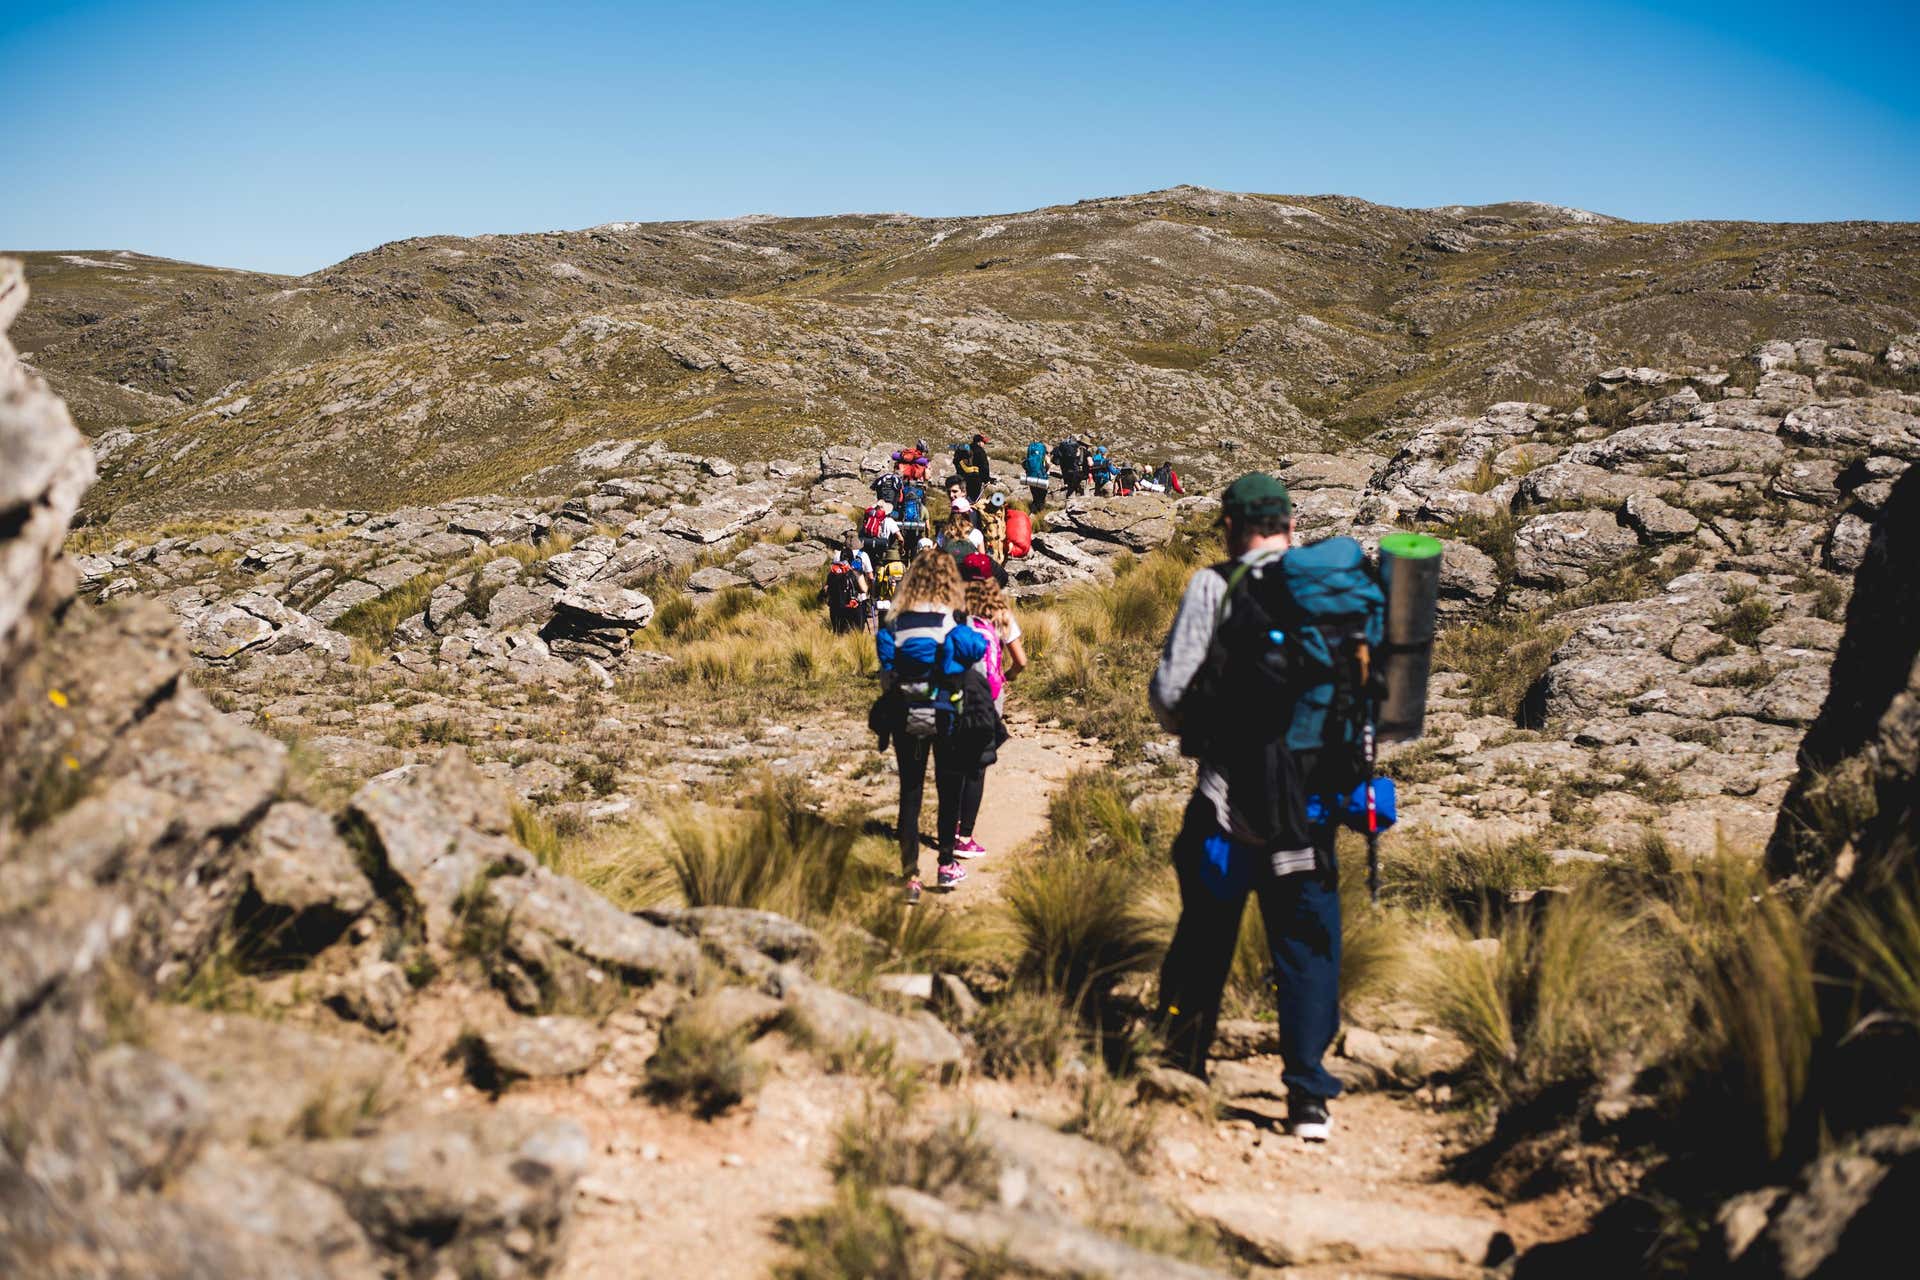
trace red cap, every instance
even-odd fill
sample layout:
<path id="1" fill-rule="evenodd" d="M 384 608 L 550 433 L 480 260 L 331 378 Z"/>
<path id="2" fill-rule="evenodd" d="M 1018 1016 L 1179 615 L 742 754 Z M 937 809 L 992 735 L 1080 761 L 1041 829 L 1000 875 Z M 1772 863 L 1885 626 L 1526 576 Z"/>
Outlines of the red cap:
<path id="1" fill-rule="evenodd" d="M 994 564 L 991 558 L 983 552 L 976 551 L 963 558 L 960 566 L 963 579 L 982 581 L 994 578 Z"/>

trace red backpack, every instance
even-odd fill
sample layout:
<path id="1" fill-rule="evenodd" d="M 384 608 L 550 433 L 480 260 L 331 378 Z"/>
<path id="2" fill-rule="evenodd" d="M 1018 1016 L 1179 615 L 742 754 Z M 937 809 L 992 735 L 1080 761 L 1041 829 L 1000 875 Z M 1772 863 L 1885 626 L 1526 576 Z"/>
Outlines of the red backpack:
<path id="1" fill-rule="evenodd" d="M 1031 550 L 1033 531 L 1030 517 L 1027 511 L 1017 508 L 1011 508 L 1006 512 L 1005 527 L 1008 558 L 1021 558 L 1027 556 Z"/>
<path id="2" fill-rule="evenodd" d="M 864 537 L 877 539 L 882 536 L 887 515 L 878 503 L 866 511 L 862 529 Z"/>

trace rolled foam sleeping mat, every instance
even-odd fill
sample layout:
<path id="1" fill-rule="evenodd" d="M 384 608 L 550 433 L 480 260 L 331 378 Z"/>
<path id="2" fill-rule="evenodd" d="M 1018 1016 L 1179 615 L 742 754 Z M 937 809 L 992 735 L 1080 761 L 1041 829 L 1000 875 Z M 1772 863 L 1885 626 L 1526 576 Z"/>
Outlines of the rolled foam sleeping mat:
<path id="1" fill-rule="evenodd" d="M 1444 546 L 1438 539 L 1419 533 L 1397 532 L 1380 538 L 1381 576 L 1386 595 L 1385 632 L 1381 665 L 1386 689 L 1377 718 L 1378 739 L 1382 742 L 1407 741 L 1419 737 L 1423 730 L 1433 643 L 1437 619 L 1437 597 Z"/>

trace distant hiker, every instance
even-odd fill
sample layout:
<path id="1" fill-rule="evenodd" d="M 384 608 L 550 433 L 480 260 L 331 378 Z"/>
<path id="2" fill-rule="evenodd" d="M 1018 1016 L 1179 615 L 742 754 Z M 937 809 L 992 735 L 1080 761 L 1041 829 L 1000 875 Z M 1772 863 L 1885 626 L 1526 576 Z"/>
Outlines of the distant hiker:
<path id="1" fill-rule="evenodd" d="M 859 596 L 864 629 L 871 633 L 875 624 L 877 600 L 880 587 L 880 568 L 865 549 L 861 533 L 857 530 L 848 535 L 845 551 L 846 557 L 862 580 Z M 899 542 L 890 543 L 887 554 L 897 560 L 900 554 Z M 887 563 L 884 558 L 879 564 Z"/>
<path id="2" fill-rule="evenodd" d="M 1128 496 L 1135 492 L 1138 482 L 1138 471 L 1130 465 L 1123 465 L 1118 468 L 1115 479 L 1114 488 L 1115 496 Z"/>
<path id="3" fill-rule="evenodd" d="M 954 558 L 929 548 L 914 559 L 899 587 L 896 610 L 875 638 L 884 691 L 869 720 L 884 742 L 891 738 L 899 771 L 900 787 L 897 826 L 906 901 L 918 902 L 923 891 L 919 873 L 919 827 L 928 755 L 933 756 L 937 799 L 937 888 L 950 889 L 966 877 L 955 854 L 961 783 L 974 762 L 965 752 L 976 745 L 964 738 L 956 743 L 955 730 L 962 711 L 961 678 L 986 655 L 987 639 L 968 623 L 961 580 Z"/>
<path id="4" fill-rule="evenodd" d="M 1005 566 L 983 551 L 976 550 L 971 552 L 957 551 L 956 555 L 963 581 L 990 580 L 1003 586 L 1008 582 Z"/>
<path id="5" fill-rule="evenodd" d="M 1150 483 L 1154 486 L 1153 491 L 1181 495 L 1186 492 L 1175 470 L 1171 461 L 1163 461 L 1153 473 L 1150 482 L 1143 481 L 1143 487 Z"/>
<path id="6" fill-rule="evenodd" d="M 903 480 L 917 482 L 924 485 L 928 477 L 929 456 L 927 452 L 926 443 L 923 439 L 915 445 L 894 452 L 891 456 L 897 471 Z"/>
<path id="7" fill-rule="evenodd" d="M 972 438 L 966 467 L 962 468 L 961 473 L 967 484 L 969 499 L 978 502 L 984 489 L 991 481 L 991 461 L 986 449 L 991 439 L 977 432 Z"/>
<path id="8" fill-rule="evenodd" d="M 829 567 L 822 593 L 828 607 L 830 628 L 838 633 L 864 629 L 867 610 L 866 599 L 868 580 L 853 559 L 854 553 L 843 548 L 837 552 Z"/>
<path id="9" fill-rule="evenodd" d="M 971 519 L 970 508 L 955 513 L 942 531 L 937 544 L 941 549 L 960 558 L 984 550 L 984 535 Z"/>
<path id="10" fill-rule="evenodd" d="M 928 526 L 925 486 L 923 481 L 903 479 L 899 523 L 903 537 L 904 555 L 909 562 L 916 554 L 927 534 Z"/>
<path id="11" fill-rule="evenodd" d="M 903 477 L 896 471 L 882 473 L 873 482 L 871 488 L 877 500 L 886 502 L 897 509 L 901 500 L 903 484 Z"/>
<path id="12" fill-rule="evenodd" d="M 1003 564 L 1007 558 L 1007 500 L 1004 494 L 996 492 L 988 496 L 983 506 L 978 512 L 984 539 L 984 549 L 994 560 Z"/>
<path id="13" fill-rule="evenodd" d="M 1029 443 L 1024 456 L 1023 469 L 1023 480 L 1029 490 L 1031 509 L 1038 511 L 1044 508 L 1050 484 L 1047 446 L 1041 441 L 1036 440 Z"/>
<path id="14" fill-rule="evenodd" d="M 1356 684 L 1382 634 L 1382 597 L 1357 541 L 1342 537 L 1294 550 L 1291 496 L 1278 480 L 1255 472 L 1233 482 L 1221 500 L 1229 560 L 1192 575 L 1149 688 L 1153 711 L 1199 765 L 1197 785 L 1171 853 L 1181 892 L 1181 915 L 1161 973 L 1160 1008 L 1171 1064 L 1202 1077 L 1247 894 L 1257 895 L 1271 952 L 1291 1130 L 1303 1139 L 1323 1141 L 1331 1134 L 1327 1103 L 1341 1088 L 1321 1060 L 1337 1034 L 1341 928 L 1334 827 L 1319 799 L 1350 792 L 1364 769 L 1349 711 L 1361 701 Z"/>
<path id="15" fill-rule="evenodd" d="M 901 524 L 893 515 L 893 505 L 885 499 L 878 501 L 863 514 L 860 530 L 863 549 L 872 563 L 878 564 L 886 558 L 888 547 L 895 545 L 905 546 L 905 534 Z"/>
<path id="16" fill-rule="evenodd" d="M 1110 496 L 1116 473 L 1114 466 L 1110 460 L 1104 447 L 1094 446 L 1087 463 L 1096 496 Z"/>
<path id="17" fill-rule="evenodd" d="M 1061 474 L 1065 492 L 1068 497 L 1079 496 L 1083 491 L 1087 477 L 1087 454 L 1084 444 L 1076 437 L 1068 437 L 1056 443 L 1053 452 L 1053 459 Z"/>

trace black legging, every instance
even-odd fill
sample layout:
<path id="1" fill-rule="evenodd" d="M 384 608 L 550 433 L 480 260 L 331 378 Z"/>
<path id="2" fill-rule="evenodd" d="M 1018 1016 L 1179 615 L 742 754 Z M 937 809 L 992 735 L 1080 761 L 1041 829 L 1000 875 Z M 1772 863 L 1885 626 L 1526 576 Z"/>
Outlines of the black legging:
<path id="1" fill-rule="evenodd" d="M 959 803 L 957 831 L 959 838 L 970 839 L 974 831 L 983 798 L 986 767 L 981 766 L 964 772 L 959 783 Z"/>
<path id="2" fill-rule="evenodd" d="M 919 828 L 928 756 L 933 755 L 937 798 L 938 859 L 943 865 L 955 862 L 956 829 L 961 817 L 962 785 L 968 775 L 955 757 L 949 738 L 925 739 L 896 732 L 893 739 L 900 780 L 900 793 L 897 823 L 903 875 L 910 877 L 919 875 Z"/>

